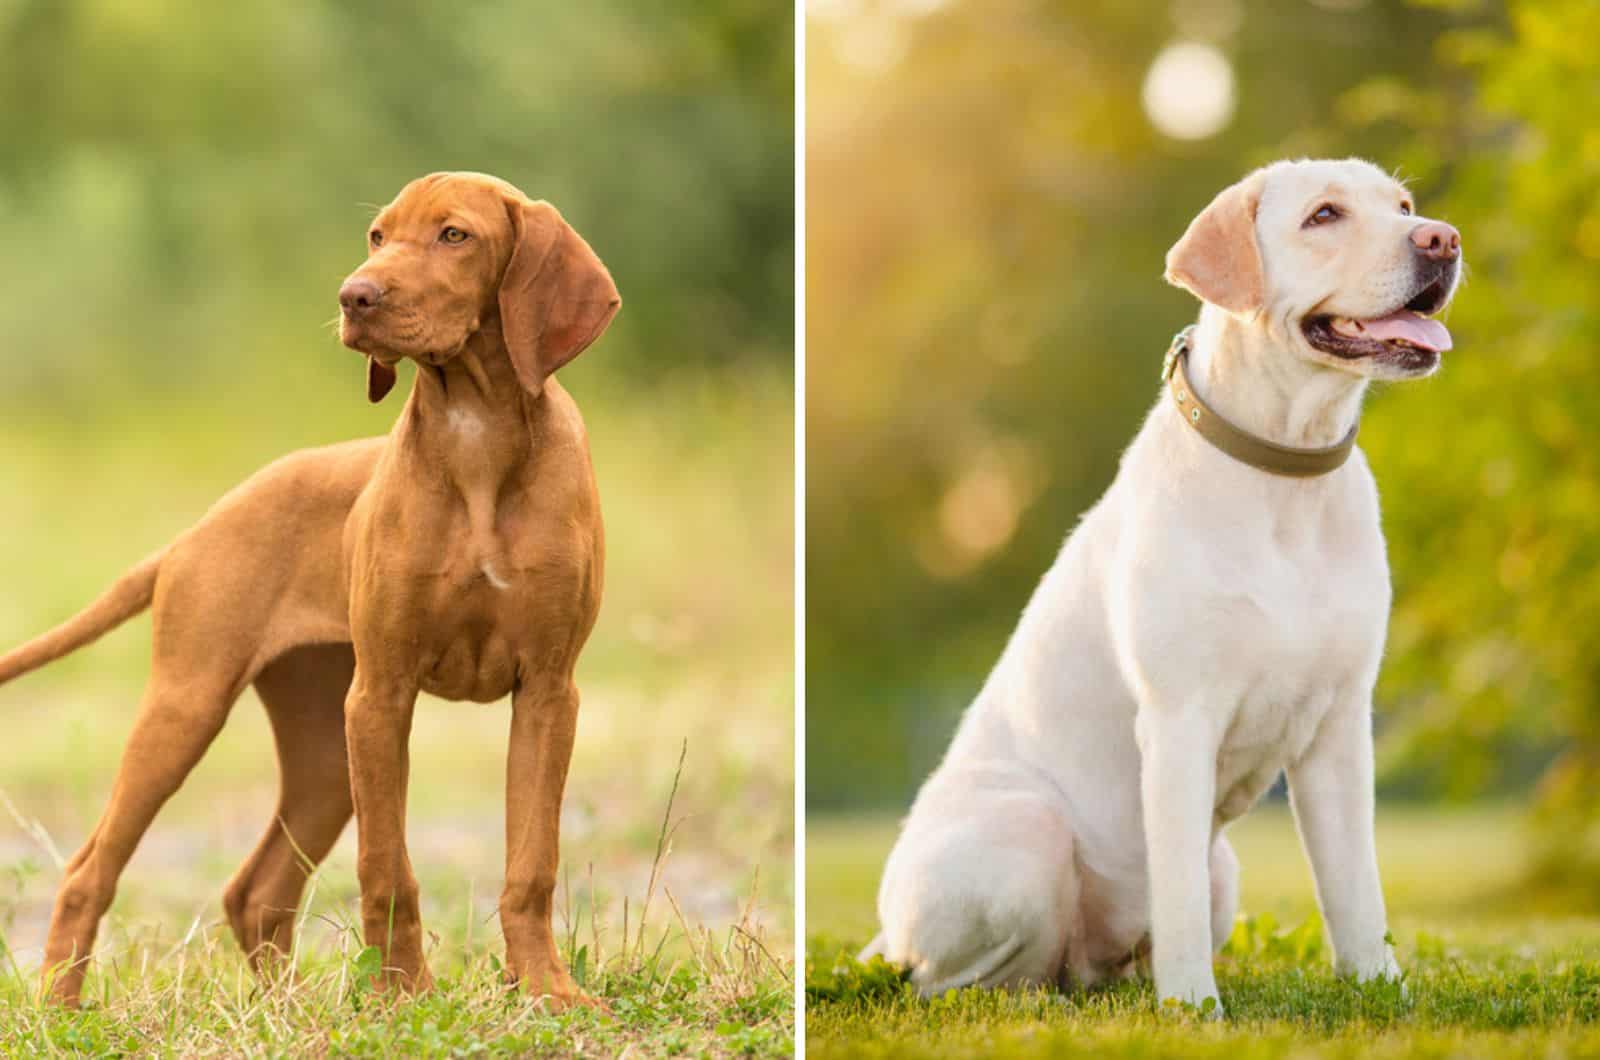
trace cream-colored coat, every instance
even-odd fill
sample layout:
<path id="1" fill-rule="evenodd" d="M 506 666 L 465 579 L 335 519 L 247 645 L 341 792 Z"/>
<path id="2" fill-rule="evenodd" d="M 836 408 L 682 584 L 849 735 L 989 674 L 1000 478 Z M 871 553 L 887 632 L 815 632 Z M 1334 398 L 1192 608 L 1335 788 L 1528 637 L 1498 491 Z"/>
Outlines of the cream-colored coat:
<path id="1" fill-rule="evenodd" d="M 920 791 L 884 872 L 878 903 L 883 932 L 868 950 L 905 964 L 925 995 L 963 986 L 1095 981 L 1129 972 L 1148 945 L 1159 996 L 1195 1003 L 1218 996 L 1211 957 L 1229 933 L 1236 906 L 1237 864 L 1223 832 L 1285 772 L 1339 969 L 1363 978 L 1396 976 L 1375 852 L 1371 696 L 1382 653 L 1391 592 L 1374 478 L 1359 448 L 1339 470 L 1311 479 L 1282 478 L 1232 460 L 1193 431 L 1164 392 L 1123 457 L 1117 479 L 1067 540 L 939 766 Z M 1188 373 L 1203 398 L 1238 427 L 1288 446 L 1333 445 L 1354 425 L 1368 380 L 1429 374 L 1439 357 L 1406 345 L 1371 341 L 1332 351 L 1313 344 L 1305 322 L 1330 319 L 1341 334 L 1416 302 L 1423 279 L 1435 284 L 1424 313 L 1447 303 L 1458 276 L 1459 240 L 1447 226 L 1413 217 L 1407 191 L 1367 162 L 1278 162 L 1220 194 L 1168 256 L 1168 277 L 1204 299 Z"/>

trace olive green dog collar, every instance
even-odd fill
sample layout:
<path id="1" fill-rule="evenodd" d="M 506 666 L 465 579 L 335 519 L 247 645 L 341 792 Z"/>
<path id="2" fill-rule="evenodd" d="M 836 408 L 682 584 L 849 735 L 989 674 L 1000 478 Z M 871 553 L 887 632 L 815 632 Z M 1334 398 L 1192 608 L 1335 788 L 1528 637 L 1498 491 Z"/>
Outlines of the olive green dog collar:
<path id="1" fill-rule="evenodd" d="M 1183 419 L 1214 447 L 1236 460 L 1272 474 L 1293 477 L 1312 477 L 1332 472 L 1343 465 L 1354 447 L 1359 429 L 1359 421 L 1340 442 L 1325 448 L 1297 448 L 1280 445 L 1242 430 L 1217 413 L 1196 394 L 1187 377 L 1185 364 L 1194 329 L 1193 324 L 1176 334 L 1164 358 L 1162 375 Z"/>

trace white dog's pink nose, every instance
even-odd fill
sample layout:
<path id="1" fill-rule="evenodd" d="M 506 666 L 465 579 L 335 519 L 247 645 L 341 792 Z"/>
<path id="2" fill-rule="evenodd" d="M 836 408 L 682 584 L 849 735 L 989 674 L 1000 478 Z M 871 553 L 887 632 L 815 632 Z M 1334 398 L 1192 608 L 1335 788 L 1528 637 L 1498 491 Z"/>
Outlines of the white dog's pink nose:
<path id="1" fill-rule="evenodd" d="M 1411 242 L 1426 256 L 1437 261 L 1452 261 L 1459 257 L 1461 242 L 1459 232 L 1452 226 L 1444 222 L 1428 221 L 1415 227 L 1410 234 Z"/>

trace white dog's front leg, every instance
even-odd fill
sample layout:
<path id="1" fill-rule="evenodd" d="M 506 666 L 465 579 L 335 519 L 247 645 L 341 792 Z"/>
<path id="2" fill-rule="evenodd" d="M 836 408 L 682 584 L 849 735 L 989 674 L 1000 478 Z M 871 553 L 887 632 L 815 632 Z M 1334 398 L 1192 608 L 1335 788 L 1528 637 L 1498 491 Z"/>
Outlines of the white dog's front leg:
<path id="1" fill-rule="evenodd" d="M 1173 713 L 1141 710 L 1137 726 L 1141 760 L 1141 795 L 1151 901 L 1152 966 L 1158 997 L 1202 1005 L 1207 998 L 1219 999 L 1212 965 L 1210 855 L 1215 789 L 1216 739 L 1202 711 L 1192 708 Z"/>
<path id="2" fill-rule="evenodd" d="M 1318 899 L 1334 951 L 1336 971 L 1366 980 L 1380 977 L 1398 979 L 1400 972 L 1387 936 L 1386 913 L 1378 870 L 1374 831 L 1374 772 L 1370 705 L 1364 700 L 1334 707 L 1303 757 L 1287 770 L 1292 804 L 1302 840 L 1313 872 Z"/>

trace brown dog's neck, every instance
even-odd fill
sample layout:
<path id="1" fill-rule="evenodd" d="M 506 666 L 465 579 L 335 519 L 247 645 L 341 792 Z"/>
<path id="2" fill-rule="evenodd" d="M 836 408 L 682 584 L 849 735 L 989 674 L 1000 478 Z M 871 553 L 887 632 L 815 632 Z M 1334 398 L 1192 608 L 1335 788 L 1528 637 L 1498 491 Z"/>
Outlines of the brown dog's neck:
<path id="1" fill-rule="evenodd" d="M 396 428 L 396 439 L 404 449 L 422 458 L 426 465 L 453 481 L 463 497 L 486 491 L 490 497 L 532 454 L 545 406 L 542 396 L 529 394 L 521 385 L 504 344 L 497 318 L 476 331 L 457 354 L 440 364 L 420 362 L 411 394 Z"/>

